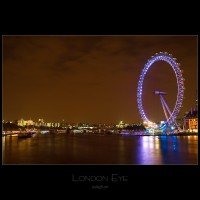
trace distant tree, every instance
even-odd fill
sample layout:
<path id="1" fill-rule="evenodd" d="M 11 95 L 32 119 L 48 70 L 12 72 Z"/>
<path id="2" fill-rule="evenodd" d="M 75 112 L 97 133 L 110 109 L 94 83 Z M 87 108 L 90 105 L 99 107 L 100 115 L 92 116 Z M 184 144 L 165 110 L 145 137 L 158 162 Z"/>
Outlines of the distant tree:
<path id="1" fill-rule="evenodd" d="M 30 129 L 34 128 L 34 125 L 29 125 L 26 127 Z"/>
<path id="2" fill-rule="evenodd" d="M 43 130 L 50 129 L 48 127 L 44 126 L 39 126 L 40 131 L 41 130 Z"/>
<path id="3" fill-rule="evenodd" d="M 19 130 L 19 126 L 13 123 L 9 122 L 5 123 L 3 123 L 3 130 L 8 131 Z"/>

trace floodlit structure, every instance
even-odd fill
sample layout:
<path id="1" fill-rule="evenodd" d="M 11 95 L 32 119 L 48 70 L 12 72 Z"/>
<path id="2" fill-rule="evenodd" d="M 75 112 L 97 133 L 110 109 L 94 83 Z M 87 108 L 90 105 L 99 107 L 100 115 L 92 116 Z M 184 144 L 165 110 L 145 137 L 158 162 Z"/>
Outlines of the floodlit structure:
<path id="1" fill-rule="evenodd" d="M 165 128 L 175 123 L 175 120 L 181 108 L 183 100 L 184 92 L 184 79 L 182 73 L 183 72 L 180 68 L 180 63 L 177 63 L 175 58 L 173 58 L 171 54 L 169 54 L 166 52 L 160 52 L 151 57 L 145 65 L 140 75 L 138 83 L 137 94 L 137 100 L 139 112 L 144 123 L 144 124 L 148 124 L 148 126 L 155 129 L 159 129 L 163 130 L 164 126 Z M 167 94 L 166 92 L 156 91 L 154 91 L 154 94 L 156 94 L 160 96 L 164 112 L 166 117 L 166 121 L 157 126 L 156 125 L 155 123 L 150 121 L 147 117 L 143 108 L 142 100 L 143 88 L 143 83 L 146 75 L 149 69 L 152 65 L 153 64 L 159 61 L 164 61 L 168 63 L 172 68 L 174 72 L 176 77 L 178 90 L 175 105 L 173 111 L 171 112 L 164 99 L 163 96 Z M 167 116 L 167 112 L 168 110 L 168 114 Z"/>

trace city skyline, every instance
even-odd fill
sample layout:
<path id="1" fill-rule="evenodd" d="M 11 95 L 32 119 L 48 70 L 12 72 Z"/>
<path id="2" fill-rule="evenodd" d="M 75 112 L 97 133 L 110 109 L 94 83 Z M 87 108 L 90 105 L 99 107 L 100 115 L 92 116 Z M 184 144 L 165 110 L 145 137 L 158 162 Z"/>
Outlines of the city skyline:
<path id="1" fill-rule="evenodd" d="M 181 117 L 194 106 L 197 94 L 197 36 L 108 36 L 3 36 L 3 119 L 7 120 L 16 119 L 31 119 L 35 120 L 41 118 L 47 121 L 60 121 L 64 119 L 67 122 L 110 123 L 117 123 L 122 120 L 128 123 L 138 123 L 142 121 L 137 108 L 137 86 L 140 74 L 145 64 L 150 57 L 161 51 L 171 53 L 181 65 L 186 88 L 183 102 L 183 106 L 177 118 Z M 153 95 L 153 90 L 157 89 L 164 90 L 170 94 L 165 98 L 171 109 L 175 103 L 177 90 L 175 74 L 167 63 L 160 62 L 154 64 L 149 71 L 144 83 L 144 107 L 149 117 L 153 120 L 158 120 L 162 119 L 164 115 L 158 98 Z"/>

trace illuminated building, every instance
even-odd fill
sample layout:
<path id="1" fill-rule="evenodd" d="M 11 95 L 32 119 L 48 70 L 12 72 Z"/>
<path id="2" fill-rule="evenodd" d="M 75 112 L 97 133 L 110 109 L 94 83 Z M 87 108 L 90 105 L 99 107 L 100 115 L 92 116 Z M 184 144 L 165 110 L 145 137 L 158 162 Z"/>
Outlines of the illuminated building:
<path id="1" fill-rule="evenodd" d="M 24 127 L 25 126 L 34 125 L 34 124 L 33 120 L 28 120 L 20 119 L 19 121 L 18 119 L 17 125 L 20 126 Z"/>
<path id="2" fill-rule="evenodd" d="M 46 123 L 47 127 L 51 127 L 51 123 L 47 123 L 47 125 Z"/>
<path id="3" fill-rule="evenodd" d="M 55 123 L 54 127 L 55 126 L 56 127 L 60 127 L 60 123 Z"/>
<path id="4" fill-rule="evenodd" d="M 198 132 L 198 111 L 195 107 L 195 109 L 191 108 L 190 112 L 187 113 L 184 119 L 184 130 L 188 132 Z"/>
<path id="5" fill-rule="evenodd" d="M 122 121 L 120 121 L 118 125 L 115 126 L 118 128 L 124 128 L 125 126 L 124 122 Z"/>
<path id="6" fill-rule="evenodd" d="M 130 125 L 128 124 L 126 124 L 122 121 L 120 121 L 118 125 L 115 126 L 118 128 L 122 128 L 122 129 L 127 127 L 128 126 Z M 103 126 L 106 128 L 114 128 L 114 126 L 110 124 L 111 125 Z"/>
<path id="7" fill-rule="evenodd" d="M 39 119 L 38 121 L 42 123 L 44 122 L 44 119 Z"/>
<path id="8" fill-rule="evenodd" d="M 44 119 L 38 119 L 38 120 L 37 124 L 36 122 L 37 126 L 45 126 Z"/>

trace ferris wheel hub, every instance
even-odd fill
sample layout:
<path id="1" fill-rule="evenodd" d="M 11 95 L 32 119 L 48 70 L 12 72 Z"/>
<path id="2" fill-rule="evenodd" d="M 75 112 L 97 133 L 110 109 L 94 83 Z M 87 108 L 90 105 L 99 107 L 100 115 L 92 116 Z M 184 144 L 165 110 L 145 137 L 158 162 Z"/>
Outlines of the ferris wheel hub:
<path id="1" fill-rule="evenodd" d="M 156 95 L 166 95 L 168 93 L 164 92 L 155 90 L 154 93 Z"/>

